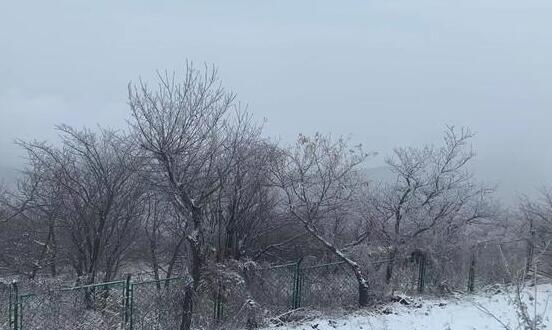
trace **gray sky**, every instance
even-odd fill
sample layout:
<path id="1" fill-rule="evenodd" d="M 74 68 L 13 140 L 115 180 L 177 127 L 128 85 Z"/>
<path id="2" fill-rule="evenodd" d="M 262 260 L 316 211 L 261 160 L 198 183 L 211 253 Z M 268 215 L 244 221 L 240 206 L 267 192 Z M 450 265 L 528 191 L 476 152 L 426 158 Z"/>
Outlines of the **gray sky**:
<path id="1" fill-rule="evenodd" d="M 530 192 L 537 186 L 552 182 L 552 66 L 552 2 L 548 0 L 451 0 L 275 1 L 151 1 L 23 1 L 0 1 L 0 168 L 14 167 L 21 163 L 19 151 L 11 142 L 16 138 L 50 139 L 54 137 L 53 124 L 123 126 L 127 116 L 126 85 L 140 75 L 147 80 L 158 69 L 183 69 L 185 59 L 216 64 L 227 87 L 232 88 L 259 118 L 267 117 L 267 133 L 289 142 L 300 132 L 311 133 L 315 131 L 349 134 L 368 149 L 383 154 L 372 162 L 377 167 L 394 146 L 436 142 L 446 124 L 469 126 L 478 133 L 473 145 L 478 152 L 477 174 L 488 182 L 500 184 L 500 195 L 511 201 L 517 192 Z"/>

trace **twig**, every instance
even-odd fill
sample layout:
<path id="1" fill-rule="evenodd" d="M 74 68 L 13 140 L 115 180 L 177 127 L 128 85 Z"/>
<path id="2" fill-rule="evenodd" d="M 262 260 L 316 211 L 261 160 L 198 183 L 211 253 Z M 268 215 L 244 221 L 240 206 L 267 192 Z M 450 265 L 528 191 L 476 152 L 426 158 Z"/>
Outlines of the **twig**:
<path id="1" fill-rule="evenodd" d="M 507 330 L 511 330 L 511 328 L 506 324 L 502 321 L 495 315 L 487 309 L 487 308 L 480 304 L 472 301 L 471 303 L 482 312 L 496 320 L 499 323 Z"/>
<path id="2" fill-rule="evenodd" d="M 301 307 L 296 309 L 291 310 L 279 315 L 274 317 L 269 320 L 272 322 L 282 325 L 285 323 L 282 319 L 283 318 L 288 316 L 298 311 L 304 310 L 305 309 Z"/>

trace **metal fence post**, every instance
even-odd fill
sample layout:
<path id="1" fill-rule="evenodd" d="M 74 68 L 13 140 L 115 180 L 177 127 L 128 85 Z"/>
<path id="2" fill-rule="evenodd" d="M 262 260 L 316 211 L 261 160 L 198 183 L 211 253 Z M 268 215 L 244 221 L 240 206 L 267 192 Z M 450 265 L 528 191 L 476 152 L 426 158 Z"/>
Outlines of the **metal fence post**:
<path id="1" fill-rule="evenodd" d="M 129 329 L 132 330 L 133 330 L 134 318 L 134 283 L 130 283 L 130 320 Z"/>
<path id="2" fill-rule="evenodd" d="M 472 293 L 474 291 L 475 275 L 475 270 L 476 262 L 475 251 L 472 253 L 469 270 L 468 279 L 468 284 L 467 289 L 468 287 L 468 292 Z"/>
<path id="3" fill-rule="evenodd" d="M 223 318 L 223 286 L 222 281 L 219 280 L 218 283 L 217 290 L 215 294 L 214 309 L 214 319 L 218 322 L 220 322 Z"/>
<path id="4" fill-rule="evenodd" d="M 12 295 L 12 288 L 13 287 L 9 286 L 8 293 L 8 326 L 10 330 L 12 327 L 12 306 L 13 302 Z"/>
<path id="5" fill-rule="evenodd" d="M 131 276 L 129 273 L 126 278 L 125 285 L 123 292 L 123 306 L 124 310 L 123 315 L 124 328 L 132 329 L 132 304 L 133 306 Z"/>
<path id="6" fill-rule="evenodd" d="M 9 296 L 9 325 L 11 329 L 16 330 L 21 330 L 22 316 L 20 312 L 20 299 L 18 287 L 17 283 L 14 281 L 11 286 Z"/>
<path id="7" fill-rule="evenodd" d="M 302 277 L 301 265 L 302 259 L 303 258 L 299 259 L 295 266 L 293 281 L 292 307 L 294 309 L 300 308 L 301 306 L 302 285 L 303 287 L 302 279 L 303 275 Z"/>
<path id="8" fill-rule="evenodd" d="M 419 294 L 424 292 L 425 283 L 426 263 L 426 257 L 425 253 L 424 253 L 419 256 L 419 263 L 418 286 L 417 290 Z"/>

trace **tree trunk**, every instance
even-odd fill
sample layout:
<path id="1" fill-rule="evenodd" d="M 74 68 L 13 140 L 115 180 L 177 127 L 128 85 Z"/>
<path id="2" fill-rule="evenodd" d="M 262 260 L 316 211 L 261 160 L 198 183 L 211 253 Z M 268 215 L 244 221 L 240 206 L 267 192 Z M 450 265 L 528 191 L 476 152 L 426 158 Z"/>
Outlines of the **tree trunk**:
<path id="1" fill-rule="evenodd" d="M 49 230 L 47 238 L 45 243 L 43 243 L 40 254 L 38 258 L 34 264 L 31 271 L 30 276 L 29 274 L 30 279 L 34 279 L 37 273 L 41 270 L 42 266 L 43 260 L 47 258 L 48 256 L 49 249 L 50 243 L 52 236 L 52 231 Z"/>
<path id="2" fill-rule="evenodd" d="M 159 265 L 157 257 L 157 247 L 156 242 L 157 238 L 156 236 L 152 238 L 150 238 L 150 258 L 151 264 L 154 274 L 154 278 L 156 282 L 156 286 L 158 290 L 161 289 L 159 271 Z"/>
<path id="3" fill-rule="evenodd" d="M 387 285 L 391 284 L 393 276 L 393 273 L 395 262 L 397 251 L 396 247 L 392 247 L 390 252 L 389 255 L 389 259 L 387 263 L 385 279 L 385 281 Z"/>
<path id="4" fill-rule="evenodd" d="M 187 330 L 191 329 L 192 322 L 193 308 L 193 298 L 194 292 L 193 285 L 188 285 L 185 289 L 184 298 L 182 306 L 182 319 L 179 330 Z"/>
<path id="5" fill-rule="evenodd" d="M 359 281 L 359 286 L 358 290 L 359 294 L 359 306 L 362 307 L 367 307 L 370 303 L 370 298 L 369 287 L 365 282 L 361 281 Z"/>
<path id="6" fill-rule="evenodd" d="M 531 218 L 530 220 L 529 237 L 527 240 L 527 250 L 526 267 L 525 271 L 527 275 L 530 271 L 532 267 L 534 255 L 534 251 L 535 233 L 533 225 L 533 221 Z"/>
<path id="7" fill-rule="evenodd" d="M 185 240 L 185 236 L 184 235 L 180 237 L 178 242 L 176 246 L 173 251 L 172 255 L 167 267 L 166 277 L 167 279 L 171 278 L 173 271 L 175 265 L 178 259 L 178 255 L 180 251 L 182 245 Z M 165 282 L 165 287 L 168 287 L 169 280 Z"/>
<path id="8" fill-rule="evenodd" d="M 51 248 L 50 253 L 50 270 L 52 278 L 57 276 L 57 270 L 56 266 L 57 260 L 57 246 L 56 233 L 53 226 L 48 230 L 51 230 L 52 234 L 52 239 L 51 241 L 52 243 L 50 247 Z"/>
<path id="9" fill-rule="evenodd" d="M 227 226 L 226 231 L 226 238 L 224 252 L 224 257 L 229 258 L 234 258 L 235 256 L 234 250 L 235 238 L 235 234 L 234 225 L 231 223 Z"/>
<path id="10" fill-rule="evenodd" d="M 192 252 L 192 262 L 191 267 L 192 283 L 186 287 L 185 292 L 184 299 L 182 307 L 183 310 L 182 319 L 180 330 L 187 330 L 191 329 L 192 318 L 193 314 L 194 302 L 194 295 L 199 285 L 201 278 L 202 259 L 200 253 L 199 247 L 194 245 L 196 243 L 192 242 L 191 250 Z"/>
<path id="11" fill-rule="evenodd" d="M 364 307 L 369 305 L 370 301 L 369 287 L 368 283 L 365 278 L 359 265 L 354 261 L 346 256 L 344 253 L 323 237 L 317 232 L 316 228 L 307 222 L 303 221 L 304 225 L 308 232 L 309 232 L 335 255 L 346 263 L 352 270 L 358 282 L 359 286 L 358 290 L 359 292 L 359 306 Z"/>
<path id="12" fill-rule="evenodd" d="M 348 264 L 352 269 L 354 273 L 358 283 L 358 301 L 360 307 L 366 307 L 370 304 L 371 300 L 369 286 L 366 280 L 363 275 L 359 265 L 355 263 Z"/>
<path id="13" fill-rule="evenodd" d="M 230 226 L 232 227 L 227 228 L 226 236 L 225 255 L 226 258 L 231 258 L 237 260 L 241 259 L 241 250 L 240 241 L 238 238 L 238 233 L 234 225 Z"/>
<path id="14" fill-rule="evenodd" d="M 191 329 L 194 304 L 194 296 L 200 284 L 203 267 L 203 259 L 202 252 L 203 240 L 201 224 L 202 211 L 201 208 L 195 207 L 192 210 L 192 217 L 195 229 L 193 233 L 187 237 L 190 243 L 191 255 L 192 253 L 191 260 L 190 271 L 192 279 L 192 283 L 186 287 L 184 299 L 182 307 L 183 309 L 182 320 L 180 330 L 187 330 Z"/>

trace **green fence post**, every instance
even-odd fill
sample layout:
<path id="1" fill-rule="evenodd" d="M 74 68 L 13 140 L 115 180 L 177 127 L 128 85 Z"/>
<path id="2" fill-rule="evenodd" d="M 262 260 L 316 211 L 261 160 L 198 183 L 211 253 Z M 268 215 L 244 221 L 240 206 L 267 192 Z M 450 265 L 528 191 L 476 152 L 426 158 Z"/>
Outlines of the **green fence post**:
<path id="1" fill-rule="evenodd" d="M 418 260 L 419 260 L 419 265 L 418 284 L 418 293 L 423 293 L 424 291 L 425 285 L 426 261 L 426 257 L 425 253 L 421 254 Z"/>
<path id="2" fill-rule="evenodd" d="M 475 271 L 476 261 L 475 256 L 475 252 L 476 251 L 472 252 L 471 260 L 469 269 L 468 282 L 468 292 L 472 293 L 474 291 L 475 275 Z"/>
<path id="3" fill-rule="evenodd" d="M 298 294 L 297 299 L 298 297 L 298 308 L 302 306 L 303 304 L 303 299 L 302 301 L 303 295 L 303 290 L 305 278 L 305 274 L 303 270 L 301 269 L 300 268 L 299 277 L 299 281 Z"/>
<path id="4" fill-rule="evenodd" d="M 303 258 L 299 259 L 295 266 L 295 268 L 293 282 L 292 306 L 293 309 L 298 309 L 301 305 L 302 277 L 301 270 L 300 266 L 301 266 L 302 259 Z"/>
<path id="5" fill-rule="evenodd" d="M 10 294 L 10 327 L 14 330 L 21 330 L 21 325 L 22 315 L 20 315 L 20 299 L 18 287 L 17 283 L 13 282 L 11 287 Z"/>
<path id="6" fill-rule="evenodd" d="M 133 326 L 134 310 L 134 283 L 130 283 L 129 289 L 130 287 L 130 308 L 129 313 L 130 311 L 129 328 L 131 330 L 133 330 Z"/>
<path id="7" fill-rule="evenodd" d="M 19 319 L 17 323 L 18 327 L 17 326 L 17 330 L 19 330 L 23 329 L 23 304 L 21 295 L 19 295 L 18 298 L 18 313 Z"/>
<path id="8" fill-rule="evenodd" d="M 9 289 L 8 302 L 8 326 L 10 330 L 12 327 L 12 306 L 13 302 L 12 295 L 12 288 L 10 285 Z"/>
<path id="9" fill-rule="evenodd" d="M 130 321 L 132 315 L 131 314 L 131 307 L 132 303 L 131 298 L 131 276 L 132 275 L 128 274 L 125 281 L 125 286 L 123 292 L 123 320 L 124 328 L 127 328 L 131 322 Z"/>
<path id="10" fill-rule="evenodd" d="M 217 286 L 217 290 L 215 294 L 214 309 L 214 317 L 215 321 L 219 322 L 222 320 L 223 316 L 223 286 L 222 281 L 219 281 Z"/>

